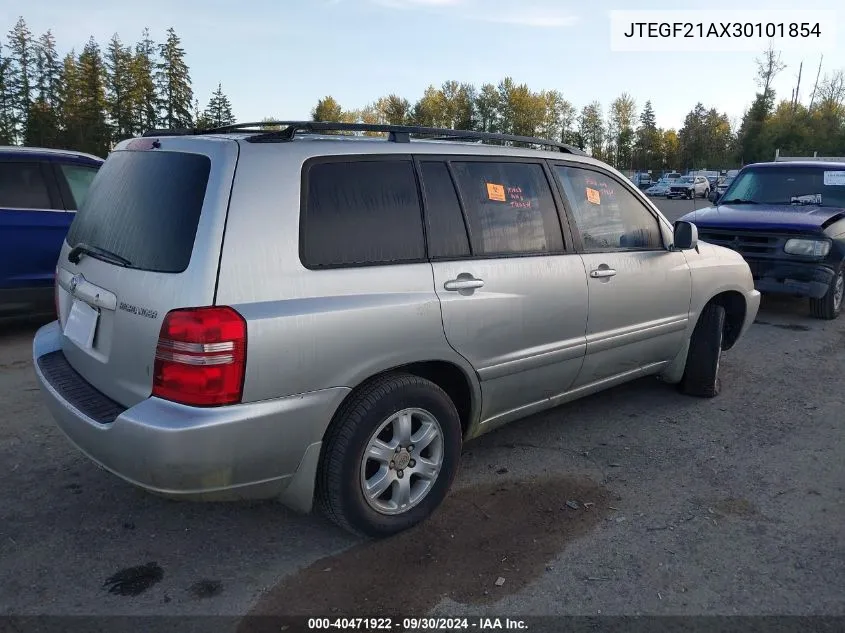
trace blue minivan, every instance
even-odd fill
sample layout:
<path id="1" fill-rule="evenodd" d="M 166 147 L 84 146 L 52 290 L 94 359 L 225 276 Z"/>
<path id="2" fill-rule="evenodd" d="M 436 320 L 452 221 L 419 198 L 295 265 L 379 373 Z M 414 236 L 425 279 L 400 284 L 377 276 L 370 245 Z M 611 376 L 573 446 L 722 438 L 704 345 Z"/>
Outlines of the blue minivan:
<path id="1" fill-rule="evenodd" d="M 75 151 L 6 146 L 0 148 L 0 317 L 49 314 L 54 308 L 53 293 L 54 273 L 62 244 L 77 209 L 82 203 L 103 159 Z"/>

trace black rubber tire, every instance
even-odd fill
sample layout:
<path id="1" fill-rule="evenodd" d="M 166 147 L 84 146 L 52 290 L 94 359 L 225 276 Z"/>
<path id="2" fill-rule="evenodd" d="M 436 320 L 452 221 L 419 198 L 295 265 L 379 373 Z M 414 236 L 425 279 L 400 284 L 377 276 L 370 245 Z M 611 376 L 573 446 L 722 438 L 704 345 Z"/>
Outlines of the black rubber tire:
<path id="1" fill-rule="evenodd" d="M 694 189 L 690 190 L 689 191 L 687 197 L 687 198 L 691 200 L 695 198 L 695 193 Z"/>
<path id="2" fill-rule="evenodd" d="M 709 200 L 710 196 L 710 189 L 708 188 L 709 189 L 705 189 L 704 196 L 703 196 L 704 198 Z"/>
<path id="3" fill-rule="evenodd" d="M 835 303 L 834 298 L 834 293 L 837 279 L 845 274 L 845 264 L 841 265 L 837 274 L 833 278 L 826 294 L 820 299 L 810 299 L 810 312 L 813 317 L 826 320 L 832 320 L 837 318 L 841 313 L 845 300 L 840 300 L 838 307 Z"/>
<path id="4" fill-rule="evenodd" d="M 685 394 L 698 397 L 711 398 L 716 396 L 720 393 L 721 383 L 719 377 L 719 370 L 725 327 L 725 310 L 723 306 L 709 302 L 703 309 L 692 335 L 683 377 L 679 385 L 680 390 Z"/>
<path id="5" fill-rule="evenodd" d="M 387 537 L 410 528 L 426 519 L 442 503 L 457 473 L 462 443 L 462 428 L 455 405 L 446 393 L 433 382 L 411 374 L 391 373 L 371 380 L 360 387 L 342 406 L 335 417 L 325 437 L 317 479 L 316 501 L 323 514 L 337 525 L 355 534 L 375 538 Z M 412 407 L 424 408 L 438 419 L 444 436 L 443 462 L 437 481 L 424 499 L 405 513 L 394 515 L 382 514 L 371 508 L 365 499 L 360 484 L 360 465 L 367 442 L 379 424 L 395 412 Z"/>

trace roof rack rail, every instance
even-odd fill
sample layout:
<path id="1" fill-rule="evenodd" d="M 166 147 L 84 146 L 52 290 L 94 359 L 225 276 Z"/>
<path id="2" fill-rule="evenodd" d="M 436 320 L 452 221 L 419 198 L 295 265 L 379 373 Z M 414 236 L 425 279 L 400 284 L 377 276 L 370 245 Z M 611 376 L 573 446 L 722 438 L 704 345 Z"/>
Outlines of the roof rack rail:
<path id="1" fill-rule="evenodd" d="M 388 141 L 400 143 L 408 143 L 411 136 L 436 137 L 437 140 L 470 140 L 507 142 L 541 146 L 554 148 L 562 152 L 579 155 L 586 155 L 580 149 L 566 144 L 541 138 L 467 130 L 413 126 L 382 124 L 348 123 L 307 121 L 297 122 L 266 121 L 259 124 L 263 126 L 284 126 L 282 130 L 260 133 L 245 140 L 255 143 L 272 142 L 284 142 L 293 140 L 298 132 L 309 133 L 332 132 L 380 132 L 388 134 Z M 238 128 L 243 130 L 248 124 L 241 124 Z"/>
<path id="2" fill-rule="evenodd" d="M 256 143 L 292 141 L 298 133 L 365 132 L 379 132 L 388 134 L 388 142 L 409 143 L 412 135 L 442 141 L 471 141 L 509 143 L 516 143 L 553 148 L 565 153 L 577 155 L 586 155 L 583 151 L 570 145 L 542 138 L 468 130 L 401 125 L 306 121 L 272 121 L 265 121 L 240 123 L 203 130 L 189 129 L 150 130 L 142 136 L 175 136 L 217 134 L 237 132 L 255 133 L 246 141 Z M 279 127 L 283 129 L 267 131 L 267 127 Z"/>
<path id="3" fill-rule="evenodd" d="M 214 128 L 201 129 L 195 128 L 155 129 L 148 130 L 142 134 L 143 137 L 164 136 L 184 136 L 227 133 L 242 131 L 247 132 L 264 133 L 268 132 L 267 127 L 283 127 L 296 124 L 299 122 L 275 121 L 264 121 L 260 122 L 249 122 L 233 124 Z"/>

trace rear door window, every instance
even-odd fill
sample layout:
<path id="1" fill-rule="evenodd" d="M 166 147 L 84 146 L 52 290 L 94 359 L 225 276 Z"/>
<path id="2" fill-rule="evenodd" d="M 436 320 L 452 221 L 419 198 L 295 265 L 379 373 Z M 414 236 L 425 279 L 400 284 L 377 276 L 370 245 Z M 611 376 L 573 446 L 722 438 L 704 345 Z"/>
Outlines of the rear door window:
<path id="1" fill-rule="evenodd" d="M 41 163 L 34 161 L 28 161 L 14 162 L 0 161 L 0 208 L 49 210 L 53 208 L 45 175 Z"/>
<path id="2" fill-rule="evenodd" d="M 111 154 L 97 174 L 71 226 L 67 240 L 71 247 L 81 243 L 106 250 L 128 260 L 131 268 L 158 272 L 175 273 L 184 271 L 189 264 L 210 174 L 211 162 L 206 155 L 161 151 L 118 151 Z"/>
<path id="3" fill-rule="evenodd" d="M 61 173 L 68 185 L 72 199 L 68 203 L 68 210 L 78 210 L 84 202 L 93 180 L 97 173 L 98 168 L 81 165 L 67 163 L 63 163 L 59 165 Z"/>
<path id="4" fill-rule="evenodd" d="M 468 161 L 451 163 L 466 212 L 473 256 L 528 255 L 561 252 L 563 248 L 563 237 L 552 192 L 542 164 L 519 162 Z"/>
<path id="5" fill-rule="evenodd" d="M 307 268 L 323 268 L 420 262 L 426 259 L 421 206 L 413 163 L 410 159 L 319 160 L 306 167 L 304 211 L 301 221 L 300 258 Z"/>

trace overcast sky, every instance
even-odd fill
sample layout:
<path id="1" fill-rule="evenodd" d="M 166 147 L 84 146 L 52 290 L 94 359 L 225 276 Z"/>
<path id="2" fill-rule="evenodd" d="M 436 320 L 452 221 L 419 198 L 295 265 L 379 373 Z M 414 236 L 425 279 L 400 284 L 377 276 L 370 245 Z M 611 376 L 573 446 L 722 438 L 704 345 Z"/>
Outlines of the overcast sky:
<path id="1" fill-rule="evenodd" d="M 617 53 L 610 51 L 610 9 L 707 9 L 717 21 L 721 9 L 835 9 L 838 1 L 804 0 L 799 4 L 780 0 L 720 0 L 688 5 L 675 1 L 551 0 L 197 0 L 146 0 L 142 2 L 39 0 L 25 4 L 17 0 L 0 0 L 0 16 L 8 31 L 21 13 L 35 34 L 52 29 L 62 52 L 81 48 L 91 34 L 103 47 L 115 32 L 133 45 L 146 25 L 158 42 L 172 25 L 184 44 L 197 98 L 203 106 L 219 81 L 232 102 L 237 119 L 243 121 L 272 116 L 284 119 L 307 118 L 317 99 L 331 93 L 345 109 L 354 109 L 393 91 L 415 102 L 427 86 L 452 79 L 480 84 L 510 76 L 536 90 L 557 89 L 579 109 L 595 98 L 605 106 L 623 91 L 632 95 L 640 108 L 650 98 L 660 126 L 677 128 L 698 100 L 738 120 L 754 96 L 755 52 Z M 820 59 L 820 52 L 789 50 L 782 55 L 787 66 L 774 84 L 779 96 L 789 98 L 802 59 L 805 66 L 801 92 L 807 102 Z M 844 8 L 837 15 L 837 49 L 825 53 L 823 72 L 845 67 Z"/>

